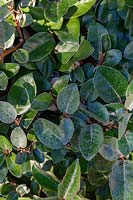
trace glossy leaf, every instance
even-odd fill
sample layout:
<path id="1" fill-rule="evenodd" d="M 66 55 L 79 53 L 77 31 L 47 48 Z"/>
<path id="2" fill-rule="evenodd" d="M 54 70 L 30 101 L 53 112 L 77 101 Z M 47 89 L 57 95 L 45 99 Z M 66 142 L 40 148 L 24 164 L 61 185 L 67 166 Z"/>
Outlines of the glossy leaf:
<path id="1" fill-rule="evenodd" d="M 84 83 L 81 87 L 80 90 L 80 94 L 83 99 L 89 102 L 94 101 L 98 96 L 98 94 L 94 86 L 93 79 L 90 79 Z"/>
<path id="2" fill-rule="evenodd" d="M 19 178 L 22 176 L 21 165 L 19 165 L 15 163 L 16 157 L 15 153 L 11 153 L 6 159 L 7 167 L 11 174 L 16 177 Z"/>
<path id="3" fill-rule="evenodd" d="M 15 30 L 14 26 L 13 26 L 5 21 L 1 21 L 3 22 L 0 22 L 0 47 L 1 49 L 5 49 L 9 48 L 13 45 L 15 38 Z"/>
<path id="4" fill-rule="evenodd" d="M 0 121 L 2 121 L 4 123 L 9 124 L 13 123 L 15 119 L 17 116 L 17 114 L 15 108 L 9 103 L 4 101 L 0 101 Z"/>
<path id="5" fill-rule="evenodd" d="M 57 105 L 58 107 L 61 112 L 69 114 L 73 114 L 78 108 L 80 102 L 78 101 L 80 101 L 79 97 L 79 93 L 77 85 L 75 83 L 71 83 L 73 84 L 70 84 L 62 89 L 59 93 L 57 97 Z"/>
<path id="6" fill-rule="evenodd" d="M 53 97 L 48 93 L 44 92 L 44 93 L 39 94 L 34 100 L 31 105 L 31 109 L 39 111 L 42 111 L 46 110 L 51 106 L 52 106 L 53 101 Z"/>
<path id="7" fill-rule="evenodd" d="M 58 197 L 59 199 L 63 198 L 69 200 L 70 200 L 75 196 L 78 191 L 80 187 L 80 183 L 79 185 L 80 179 L 80 168 L 79 161 L 77 160 L 75 160 L 67 170 L 65 176 L 64 176 L 62 181 L 61 182 L 58 186 Z"/>
<path id="8" fill-rule="evenodd" d="M 24 49 L 28 51 L 29 55 L 29 60 L 33 62 L 34 61 L 39 61 L 45 58 L 51 53 L 54 48 L 55 44 L 55 42 L 52 38 L 51 34 L 47 32 L 39 32 L 41 33 L 37 33 L 28 39 L 25 43 L 23 47 Z"/>
<path id="9" fill-rule="evenodd" d="M 2 151 L 7 150 L 10 152 L 12 151 L 12 146 L 8 139 L 4 136 L 2 135 L 0 135 L 0 150 L 4 150 Z"/>
<path id="10" fill-rule="evenodd" d="M 23 49 L 18 49 L 17 51 L 13 53 L 13 55 L 15 59 L 18 63 L 27 63 L 29 60 L 29 55 L 27 51 Z"/>
<path id="11" fill-rule="evenodd" d="M 126 91 L 128 84 L 127 80 L 126 79 L 120 72 L 115 69 L 108 67 L 102 66 L 97 69 L 97 70 L 94 77 L 94 84 L 100 97 L 106 102 L 111 103 L 115 102 L 119 102 L 121 101 L 121 97 L 125 96 Z"/>
<path id="12" fill-rule="evenodd" d="M 0 71 L 0 91 L 5 90 L 6 90 L 8 84 L 8 80 L 7 76 L 4 72 Z"/>
<path id="13" fill-rule="evenodd" d="M 37 166 L 35 165 L 33 165 L 32 170 L 33 177 L 35 178 L 35 179 L 43 188 L 48 189 L 53 191 L 57 191 L 58 183 L 59 182 L 57 182 L 49 175 L 43 170 Z"/>
<path id="14" fill-rule="evenodd" d="M 9 93 L 8 94 L 8 101 L 12 103 L 15 107 L 19 115 L 22 114 L 28 110 L 30 109 L 31 103 L 35 97 L 36 93 L 36 85 L 33 76 L 32 72 L 21 77 L 14 83 L 10 89 Z"/>
<path id="15" fill-rule="evenodd" d="M 58 149 L 62 147 L 63 147 L 63 143 L 62 140 L 63 134 L 59 126 L 58 126 L 54 123 L 45 119 L 41 119 L 41 118 L 37 120 L 35 121 L 37 122 L 35 122 L 33 127 L 36 135 L 37 137 L 40 141 L 42 143 L 48 147 L 54 149 Z"/>
<path id="16" fill-rule="evenodd" d="M 88 111 L 92 117 L 98 121 L 107 124 L 105 123 L 109 123 L 109 113 L 105 106 L 103 105 L 99 102 L 95 102 L 93 103 L 88 103 L 87 106 Z"/>
<path id="17" fill-rule="evenodd" d="M 118 135 L 119 139 L 123 136 L 127 128 L 128 123 L 132 115 L 131 113 L 125 113 L 123 117 L 119 122 L 118 127 Z"/>
<path id="18" fill-rule="evenodd" d="M 20 68 L 19 64 L 15 63 L 2 63 L 4 64 L 0 64 L 0 70 L 4 72 L 6 73 L 4 74 L 6 74 L 8 78 L 12 78 L 14 76 L 18 73 Z"/>
<path id="19" fill-rule="evenodd" d="M 5 163 L 1 166 L 0 167 L 0 183 L 2 183 L 5 179 L 8 173 L 8 170 Z"/>
<path id="20" fill-rule="evenodd" d="M 89 161 L 90 160 L 97 154 L 99 150 L 103 143 L 104 136 L 103 135 L 103 131 L 100 125 L 96 124 L 92 124 L 92 125 L 84 127 L 81 131 L 78 139 L 78 143 L 80 151 L 82 155 L 85 159 Z"/>
<path id="21" fill-rule="evenodd" d="M 14 129 L 13 130 L 10 137 L 12 143 L 15 147 L 19 148 L 22 147 L 20 148 L 25 148 L 27 145 L 27 140 L 26 135 L 22 128 L 21 127 L 17 127 Z"/>
<path id="22" fill-rule="evenodd" d="M 132 54 L 133 50 L 133 42 L 130 42 L 126 47 L 124 51 L 124 57 L 129 60 L 133 60 L 133 52 Z"/>
<path id="23" fill-rule="evenodd" d="M 133 169 L 133 165 L 132 161 L 128 160 L 123 161 L 119 160 L 113 165 L 112 172 L 110 176 L 109 183 L 112 196 L 114 200 L 128 200 L 132 199 L 133 192 L 132 188 L 133 186 L 133 179 L 131 175 Z"/>
<path id="24" fill-rule="evenodd" d="M 120 63 L 118 62 L 120 62 L 122 58 L 122 54 L 120 50 L 116 49 L 112 49 L 106 52 L 103 64 L 107 66 L 109 66 L 113 67 L 118 64 Z"/>

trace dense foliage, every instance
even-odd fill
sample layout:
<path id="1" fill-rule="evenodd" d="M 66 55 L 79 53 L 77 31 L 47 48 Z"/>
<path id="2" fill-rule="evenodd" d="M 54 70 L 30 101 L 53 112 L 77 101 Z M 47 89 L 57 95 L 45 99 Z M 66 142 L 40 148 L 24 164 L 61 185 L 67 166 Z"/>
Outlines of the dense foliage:
<path id="1" fill-rule="evenodd" d="M 94 200 L 132 200 L 133 190 L 133 102 L 133 0 L 54 0 L 50 1 L 46 0 L 0 0 L 0 196 L 0 200 L 15 200 L 19 199 L 28 200 L 32 199 L 37 200 L 83 200 L 87 199 Z"/>

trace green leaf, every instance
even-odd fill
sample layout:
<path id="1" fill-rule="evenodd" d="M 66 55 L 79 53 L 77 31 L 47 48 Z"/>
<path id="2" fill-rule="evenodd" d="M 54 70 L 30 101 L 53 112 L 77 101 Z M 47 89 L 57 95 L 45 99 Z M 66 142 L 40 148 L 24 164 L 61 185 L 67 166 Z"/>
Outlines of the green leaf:
<path id="1" fill-rule="evenodd" d="M 55 45 L 55 41 L 52 39 L 52 35 L 50 33 L 46 32 L 40 32 L 35 34 L 27 40 L 23 46 L 24 49 L 28 51 L 29 55 L 29 61 L 33 62 L 42 60 L 43 59 L 47 57 L 52 51 L 53 50 Z"/>
<path id="2" fill-rule="evenodd" d="M 96 0 L 85 0 L 83 1 L 78 1 L 71 7 L 70 8 L 65 16 L 65 18 L 75 18 L 80 16 L 84 14 L 89 11 L 94 4 L 95 4 Z"/>
<path id="3" fill-rule="evenodd" d="M 106 106 L 111 115 L 117 115 L 115 116 L 119 119 L 121 119 L 125 113 L 125 111 L 124 107 L 122 103 L 109 103 L 111 104 L 106 104 Z"/>
<path id="4" fill-rule="evenodd" d="M 44 14 L 47 20 L 57 23 L 58 23 L 59 20 L 60 22 L 61 17 L 66 13 L 69 7 L 69 3 L 68 2 L 64 0 L 60 0 L 59 2 L 51 2 L 47 3 L 47 4 L 44 10 Z"/>
<path id="5" fill-rule="evenodd" d="M 62 181 L 61 182 L 58 186 L 58 198 L 61 199 L 65 199 L 69 200 L 73 199 L 73 198 L 79 190 L 80 188 L 80 177 L 81 175 L 79 161 L 77 160 L 75 160 L 67 170 L 65 176 L 64 176 Z"/>
<path id="6" fill-rule="evenodd" d="M 13 200 L 11 199 L 15 200 L 19 200 L 18 199 L 19 196 L 17 192 L 13 191 L 9 193 L 6 199 L 9 200 Z"/>
<path id="7" fill-rule="evenodd" d="M 33 76 L 32 72 L 21 77 L 14 83 L 13 84 L 10 89 L 8 95 L 8 101 L 14 105 L 16 109 L 18 114 L 20 115 L 24 113 L 30 109 L 31 103 L 35 97 L 36 93 L 36 85 Z"/>
<path id="8" fill-rule="evenodd" d="M 18 15 L 19 19 L 19 27 L 23 27 L 21 28 L 26 27 L 32 24 L 33 20 L 32 16 L 30 14 L 24 13 L 22 14 L 21 12 L 21 16 L 20 18 L 20 13 L 18 14 L 19 16 Z"/>
<path id="9" fill-rule="evenodd" d="M 121 153 L 119 150 L 118 143 L 118 139 L 114 137 L 109 136 L 105 136 L 104 138 L 104 142 L 102 146 L 99 151 L 99 152 L 103 158 L 107 160 L 112 161 L 116 160 L 120 157 Z"/>
<path id="10" fill-rule="evenodd" d="M 127 5 L 128 6 L 132 8 L 133 8 L 133 4 L 132 0 L 125 0 L 125 2 Z"/>
<path id="11" fill-rule="evenodd" d="M 27 50 L 23 49 L 19 48 L 21 49 L 16 50 L 13 54 L 13 55 L 15 59 L 18 63 L 27 63 L 29 60 L 29 55 Z"/>
<path id="12" fill-rule="evenodd" d="M 7 1 L 1 1 L 0 4 L 0 23 L 2 21 L 9 16 L 12 12 L 12 11 L 8 9 L 7 4 L 10 2 L 6 0 Z M 13 0 L 9 1 L 12 2 L 12 1 Z"/>
<path id="13" fill-rule="evenodd" d="M 63 87 L 67 86 L 70 78 L 69 75 L 63 75 L 65 76 L 61 76 L 60 78 L 55 79 L 55 81 L 53 85 L 54 90 L 58 93 L 62 90 Z"/>
<path id="14" fill-rule="evenodd" d="M 12 78 L 14 76 L 18 73 L 20 68 L 19 64 L 15 63 L 2 63 L 4 64 L 0 64 L 0 70 L 4 72 L 6 73 L 4 74 L 6 74 L 8 78 Z"/>
<path id="15" fill-rule="evenodd" d="M 122 119 L 119 120 L 118 129 L 118 138 L 120 139 L 124 134 L 127 128 L 128 123 L 132 115 L 132 113 L 125 113 Z"/>
<path id="16" fill-rule="evenodd" d="M 44 157 L 44 153 L 42 152 L 37 148 L 33 150 L 33 154 L 35 158 L 35 160 L 39 163 L 43 163 L 45 158 Z"/>
<path id="17" fill-rule="evenodd" d="M 43 188 L 53 191 L 57 191 L 58 183 L 59 182 L 57 182 L 48 174 L 43 170 L 36 165 L 33 165 L 32 170 L 32 174 L 35 179 Z"/>
<path id="18" fill-rule="evenodd" d="M 5 21 L 1 21 L 3 22 L 0 22 L 0 47 L 1 49 L 5 49 L 9 48 L 13 45 L 15 38 L 15 30 L 14 26 L 13 26 Z"/>
<path id="19" fill-rule="evenodd" d="M 22 128 L 21 127 L 17 127 L 15 128 L 14 128 L 11 134 L 10 138 L 12 143 L 15 147 L 19 148 L 22 147 L 20 148 L 25 148 L 27 145 L 27 140 L 26 135 Z"/>
<path id="20" fill-rule="evenodd" d="M 89 161 L 90 160 L 97 154 L 99 150 L 103 143 L 104 138 L 103 133 L 103 131 L 100 125 L 96 124 L 92 124 L 92 125 L 89 126 L 89 125 L 81 129 L 81 131 L 78 139 L 78 143 L 80 151 L 82 155 L 85 159 Z"/>
<path id="21" fill-rule="evenodd" d="M 106 124 L 109 123 L 109 113 L 107 109 L 104 105 L 99 102 L 91 102 L 93 103 L 88 103 L 87 106 L 88 112 L 89 112 L 91 117 L 92 117 L 98 121 Z"/>
<path id="22" fill-rule="evenodd" d="M 8 83 L 8 78 L 6 74 L 4 72 L 0 71 L 0 91 L 5 90 L 6 90 Z"/>
<path id="23" fill-rule="evenodd" d="M 127 110 L 132 111 L 133 109 L 133 94 L 130 94 L 126 99 L 124 106 Z"/>
<path id="24" fill-rule="evenodd" d="M 128 44 L 127 45 L 124 51 L 124 57 L 129 60 L 133 60 L 133 41 Z"/>
<path id="25" fill-rule="evenodd" d="M 58 126 L 54 123 L 45 119 L 41 119 L 41 118 L 37 120 L 36 121 L 33 126 L 35 133 L 37 137 L 40 141 L 42 143 L 48 147 L 54 149 L 59 149 L 63 147 L 63 144 L 62 139 L 64 136 L 59 126 Z"/>
<path id="26" fill-rule="evenodd" d="M 89 27 L 88 26 L 88 31 L 87 38 L 91 45 L 93 46 L 95 50 L 93 54 L 96 59 L 98 60 L 99 58 L 99 54 L 102 50 L 102 39 L 105 34 L 107 38 L 108 37 L 109 37 L 108 31 L 107 30 L 102 24 L 98 23 L 91 23 Z M 109 47 L 111 45 L 109 44 L 108 44 Z M 108 42 L 110 43 L 110 41 Z"/>
<path id="27" fill-rule="evenodd" d="M 60 128 L 64 135 L 64 136 L 63 140 L 62 138 L 63 144 L 68 144 L 66 143 L 70 142 L 71 139 L 73 135 L 74 131 L 74 126 L 72 120 L 69 118 L 63 118 L 60 122 Z"/>
<path id="28" fill-rule="evenodd" d="M 88 80 L 82 84 L 81 88 L 80 89 L 80 96 L 85 100 L 89 102 L 94 101 L 98 96 L 98 94 L 94 86 L 93 79 L 90 79 Z"/>
<path id="29" fill-rule="evenodd" d="M 69 62 L 63 65 L 61 65 L 60 70 L 61 71 L 68 71 L 72 65 L 74 63 L 81 60 L 86 58 L 90 56 L 94 51 L 94 49 L 89 42 L 90 41 L 84 40 L 83 40 L 80 45 L 78 50 L 70 60 Z"/>
<path id="30" fill-rule="evenodd" d="M 96 71 L 94 78 L 94 84 L 100 97 L 106 102 L 109 103 L 117 102 L 121 102 L 121 98 L 125 96 L 126 90 L 128 85 L 128 81 L 126 79 L 120 72 L 113 68 L 104 66 L 100 66 L 102 67 L 98 67 L 98 69 Z"/>
<path id="31" fill-rule="evenodd" d="M 126 93 L 126 97 L 130 96 L 130 94 L 133 94 L 133 81 L 131 81 L 131 82 L 127 88 Z"/>
<path id="32" fill-rule="evenodd" d="M 133 170 L 133 162 L 128 160 L 123 160 L 125 161 L 119 160 L 114 164 L 112 168 L 112 172 L 110 176 L 109 183 L 111 194 L 114 200 L 131 200 L 133 195 L 133 189 L 132 191 L 133 183 L 133 179 L 131 175 Z"/>
<path id="33" fill-rule="evenodd" d="M 9 155 L 6 159 L 7 167 L 11 174 L 16 177 L 19 178 L 23 175 L 22 174 L 21 165 L 19 165 L 15 163 L 16 157 L 15 153 L 11 153 L 10 156 Z"/>
<path id="34" fill-rule="evenodd" d="M 48 93 L 44 92 L 40 94 L 34 99 L 34 100 L 31 105 L 31 109 L 39 111 L 42 111 L 47 110 L 51 105 L 52 107 L 53 101 L 53 97 Z"/>
<path id="35" fill-rule="evenodd" d="M 112 49 L 106 52 L 103 64 L 104 65 L 113 67 L 117 65 L 118 63 L 119 65 L 119 61 L 120 62 L 122 58 L 122 54 L 120 50 L 116 49 Z"/>
<path id="36" fill-rule="evenodd" d="M 80 101 L 79 97 L 79 93 L 77 85 L 74 83 L 72 83 L 62 89 L 59 93 L 57 97 L 57 105 L 60 111 L 64 113 L 71 114 L 72 114 L 78 109 Z"/>
<path id="37" fill-rule="evenodd" d="M 8 139 L 6 137 L 2 135 L 0 135 L 0 150 L 4 150 L 2 151 L 7 150 L 9 151 L 9 154 L 12 150 L 12 146 Z"/>
<path id="38" fill-rule="evenodd" d="M 8 170 L 6 164 L 5 163 L 1 166 L 0 167 L 0 183 L 2 183 L 6 177 L 8 173 Z"/>
<path id="39" fill-rule="evenodd" d="M 17 114 L 15 108 L 9 103 L 4 101 L 0 101 L 0 121 L 4 123 L 9 124 L 13 123 L 17 116 Z"/>
<path id="40" fill-rule="evenodd" d="M 21 184 L 17 186 L 16 191 L 20 196 L 24 196 L 24 195 L 29 193 L 30 191 L 30 190 L 27 186 L 26 184 Z"/>

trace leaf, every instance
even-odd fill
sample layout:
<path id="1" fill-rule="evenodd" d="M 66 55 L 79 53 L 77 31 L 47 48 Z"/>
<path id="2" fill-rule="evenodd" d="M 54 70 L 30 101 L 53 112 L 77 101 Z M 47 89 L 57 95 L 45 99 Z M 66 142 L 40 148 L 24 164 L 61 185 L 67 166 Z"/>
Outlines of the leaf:
<path id="1" fill-rule="evenodd" d="M 75 18 L 80 16 L 84 14 L 89 11 L 94 4 L 95 4 L 96 0 L 85 0 L 83 1 L 78 1 L 71 7 L 70 8 L 65 16 L 65 18 Z"/>
<path id="2" fill-rule="evenodd" d="M 125 0 L 125 2 L 127 5 L 128 6 L 132 8 L 133 8 L 133 4 L 132 0 Z"/>
<path id="3" fill-rule="evenodd" d="M 41 118 L 37 120 L 36 120 L 33 126 L 35 133 L 37 137 L 40 141 L 42 143 L 48 147 L 54 149 L 59 149 L 63 147 L 63 144 L 62 139 L 64 136 L 59 126 L 58 126 L 54 123 L 45 119 L 41 119 Z"/>
<path id="4" fill-rule="evenodd" d="M 0 64 L 0 70 L 4 72 L 6 73 L 4 74 L 6 74 L 8 78 L 12 78 L 14 76 L 18 73 L 20 68 L 19 64 L 15 63 L 2 63 L 4 64 Z"/>
<path id="5" fill-rule="evenodd" d="M 131 82 L 128 86 L 126 92 L 126 97 L 131 96 L 129 95 L 133 94 L 133 81 L 131 81 Z"/>
<path id="6" fill-rule="evenodd" d="M 8 170 L 6 164 L 5 163 L 1 166 L 0 167 L 0 183 L 4 183 L 3 182 L 6 177 L 8 173 Z"/>
<path id="7" fill-rule="evenodd" d="M 106 102 L 108 103 L 112 103 L 121 102 L 121 98 L 125 96 L 126 90 L 128 85 L 128 81 L 126 79 L 120 72 L 113 68 L 104 66 L 100 66 L 96 71 L 94 78 L 94 84 L 100 97 Z"/>
<path id="8" fill-rule="evenodd" d="M 0 24 L 0 47 L 1 49 L 5 49 L 9 48 L 13 45 L 15 38 L 15 30 L 14 26 L 13 26 L 5 21 L 1 21 Z"/>
<path id="9" fill-rule="evenodd" d="M 133 60 L 133 41 L 128 44 L 127 45 L 124 51 L 124 57 L 129 60 Z"/>
<path id="10" fill-rule="evenodd" d="M 133 162 L 129 160 L 123 160 L 125 161 L 119 160 L 113 165 L 112 170 L 112 172 L 110 176 L 109 183 L 111 194 L 114 200 L 128 200 L 132 199 L 133 191 L 133 179 L 131 173 L 132 175 L 133 167 Z"/>
<path id="11" fill-rule="evenodd" d="M 52 191 L 57 191 L 58 183 L 59 182 L 57 182 L 49 175 L 43 170 L 36 165 L 33 165 L 32 170 L 32 174 L 35 179 L 43 188 L 48 189 Z"/>
<path id="12" fill-rule="evenodd" d="M 67 86 L 70 78 L 69 75 L 63 75 L 65 76 L 61 76 L 60 78 L 55 79 L 55 81 L 53 85 L 54 90 L 58 93 L 62 90 L 63 87 Z"/>
<path id="13" fill-rule="evenodd" d="M 61 199 L 65 199 L 69 200 L 73 199 L 73 198 L 79 190 L 80 188 L 80 177 L 81 175 L 79 161 L 77 160 L 75 160 L 67 170 L 65 176 L 64 176 L 62 181 L 61 182 L 58 186 L 58 198 Z"/>
<path id="14" fill-rule="evenodd" d="M 79 97 L 79 93 L 77 85 L 74 83 L 72 83 L 62 89 L 58 94 L 57 99 L 57 105 L 60 111 L 64 113 L 71 114 L 72 114 L 78 109 L 80 101 Z"/>
<path id="15" fill-rule="evenodd" d="M 58 23 L 59 20 L 60 22 L 61 17 L 66 13 L 69 7 L 69 3 L 64 0 L 60 0 L 59 2 L 51 2 L 47 3 L 47 4 L 44 10 L 44 14 L 47 20 L 57 23 Z"/>
<path id="16" fill-rule="evenodd" d="M 102 39 L 105 34 L 107 38 L 108 37 L 109 37 L 108 31 L 107 30 L 102 24 L 98 23 L 91 23 L 89 27 L 88 26 L 88 30 L 87 39 L 94 48 L 95 50 L 93 54 L 96 59 L 99 59 L 99 54 L 102 50 Z M 108 46 L 110 46 L 110 42 L 109 40 Z"/>
<path id="17" fill-rule="evenodd" d="M 47 110 L 51 105 L 52 107 L 53 101 L 53 97 L 48 93 L 44 92 L 40 94 L 34 99 L 34 100 L 31 105 L 31 109 L 39 111 L 42 111 Z"/>
<path id="18" fill-rule="evenodd" d="M 12 146 L 8 139 L 6 137 L 2 135 L 0 135 L 0 150 L 4 150 L 2 151 L 7 150 L 9 151 L 9 154 L 12 150 Z"/>
<path id="19" fill-rule="evenodd" d="M 27 186 L 26 184 L 21 184 L 17 186 L 16 191 L 20 196 L 24 196 L 24 195 L 29 193 L 30 191 L 30 190 Z"/>
<path id="20" fill-rule="evenodd" d="M 11 134 L 10 138 L 12 143 L 15 147 L 19 148 L 22 147 L 20 148 L 25 148 L 27 145 L 27 138 L 25 133 L 21 127 L 18 127 L 14 128 Z"/>
<path id="21" fill-rule="evenodd" d="M 31 103 L 35 97 L 36 93 L 36 85 L 34 80 L 33 75 L 34 74 L 30 73 L 20 77 L 11 87 L 8 94 L 8 101 L 14 105 L 17 111 L 17 114 L 21 115 L 22 114 L 28 111 L 31 105 Z"/>
<path id="22" fill-rule="evenodd" d="M 9 124 L 13 123 L 17 116 L 17 114 L 15 108 L 9 103 L 4 101 L 0 101 L 0 121 L 4 123 Z"/>
<path id="23" fill-rule="evenodd" d="M 44 157 L 44 153 L 42 152 L 37 148 L 33 150 L 33 154 L 35 158 L 35 160 L 39 163 L 43 163 L 45 158 Z"/>
<path id="24" fill-rule="evenodd" d="M 133 94 L 130 94 L 126 99 L 124 106 L 127 110 L 132 111 L 133 109 Z"/>
<path id="25" fill-rule="evenodd" d="M 80 45 L 78 50 L 74 55 L 69 61 L 68 63 L 64 64 L 61 65 L 60 70 L 61 71 L 68 71 L 72 65 L 74 63 L 81 60 L 86 58 L 90 56 L 94 51 L 94 49 L 89 42 L 90 41 L 84 40 L 83 40 Z"/>
<path id="26" fill-rule="evenodd" d="M 95 102 L 97 101 L 91 103 L 87 103 L 87 107 L 89 114 L 90 112 L 91 117 L 92 117 L 98 121 L 106 124 L 109 123 L 109 113 L 107 109 L 104 105 L 99 102 Z"/>
<path id="27" fill-rule="evenodd" d="M 112 161 L 116 160 L 120 157 L 121 153 L 119 150 L 118 143 L 118 139 L 114 137 L 109 136 L 105 136 L 107 137 L 104 137 L 104 141 L 103 144 L 100 149 L 99 152 L 103 158 L 107 160 Z"/>
<path id="28" fill-rule="evenodd" d="M 4 72 L 0 71 L 0 91 L 5 90 L 6 90 L 8 84 L 8 80 L 7 76 Z"/>
<path id="29" fill-rule="evenodd" d="M 40 32 L 35 34 L 31 37 L 24 43 L 23 48 L 28 51 L 29 55 L 29 61 L 34 62 L 39 61 L 45 58 L 51 53 L 54 48 L 55 44 L 55 42 L 52 38 L 52 35 L 50 33 L 46 32 Z"/>
<path id="30" fill-rule="evenodd" d="M 6 199 L 9 200 L 13 200 L 11 199 L 15 200 L 19 200 L 18 199 L 19 196 L 17 192 L 13 191 L 9 193 Z"/>
<path id="31" fill-rule="evenodd" d="M 6 1 L 5 3 L 5 1 L 0 3 L 0 23 L 2 21 L 9 16 L 12 12 L 12 11 L 8 9 L 7 4 L 8 3 L 12 2 L 12 0 L 10 2 Z"/>
<path id="32" fill-rule="evenodd" d="M 104 65 L 113 67 L 117 65 L 118 63 L 119 65 L 119 61 L 120 62 L 122 58 L 122 54 L 120 50 L 116 49 L 112 49 L 106 52 L 103 64 Z"/>
<path id="33" fill-rule="evenodd" d="M 104 138 L 103 133 L 103 131 L 100 125 L 96 124 L 92 124 L 92 125 L 89 126 L 89 125 L 81 129 L 80 134 L 78 138 L 78 145 L 81 153 L 84 158 L 89 161 L 90 160 L 97 154 L 99 150 L 103 143 Z"/>
<path id="34" fill-rule="evenodd" d="M 122 119 L 119 120 L 118 127 L 118 138 L 120 139 L 124 134 L 127 128 L 128 123 L 132 115 L 131 113 L 125 113 Z"/>
<path id="35" fill-rule="evenodd" d="M 16 157 L 15 153 L 11 153 L 10 156 L 7 157 L 6 160 L 7 167 L 11 174 L 16 177 L 19 178 L 23 175 L 22 174 L 21 165 L 19 165 L 15 163 Z"/>
<path id="36" fill-rule="evenodd" d="M 27 63 L 29 60 L 29 55 L 27 50 L 23 49 L 19 48 L 21 49 L 16 50 L 13 54 L 13 56 L 18 63 Z"/>
<path id="37" fill-rule="evenodd" d="M 62 140 L 64 145 L 68 143 L 68 141 L 69 143 L 73 135 L 74 131 L 74 125 L 71 119 L 69 118 L 64 118 L 60 121 L 60 125 L 59 125 L 62 132 L 63 132 L 64 136 L 64 138 Z"/>
<path id="38" fill-rule="evenodd" d="M 83 83 L 80 89 L 80 96 L 85 100 L 89 102 L 94 101 L 98 96 L 98 94 L 94 86 L 93 79 L 91 79 L 87 80 L 84 84 Z"/>

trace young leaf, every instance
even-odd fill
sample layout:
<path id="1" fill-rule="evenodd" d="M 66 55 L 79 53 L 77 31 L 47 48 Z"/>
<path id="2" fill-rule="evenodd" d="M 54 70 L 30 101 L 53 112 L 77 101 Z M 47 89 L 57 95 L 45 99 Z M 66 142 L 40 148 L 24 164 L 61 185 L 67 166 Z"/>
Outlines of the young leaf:
<path id="1" fill-rule="evenodd" d="M 2 151 L 7 150 L 10 152 L 12 151 L 12 146 L 8 139 L 4 136 L 2 135 L 0 135 L 0 150 L 4 150 Z"/>
<path id="2" fill-rule="evenodd" d="M 8 84 L 8 80 L 7 76 L 4 72 L 0 71 L 0 92 L 2 90 L 6 90 Z"/>
<path id="3" fill-rule="evenodd" d="M 78 109 L 80 101 L 79 97 L 79 93 L 77 85 L 74 83 L 72 83 L 62 89 L 59 93 L 57 97 L 57 105 L 60 111 L 64 113 L 71 114 L 72 114 Z"/>
<path id="4" fill-rule="evenodd" d="M 62 181 L 61 182 L 58 186 L 58 197 L 59 199 L 63 199 L 72 200 L 75 195 L 76 195 L 80 187 L 80 177 L 81 175 L 79 161 L 77 160 L 75 160 L 67 170 L 65 176 L 64 176 Z"/>

